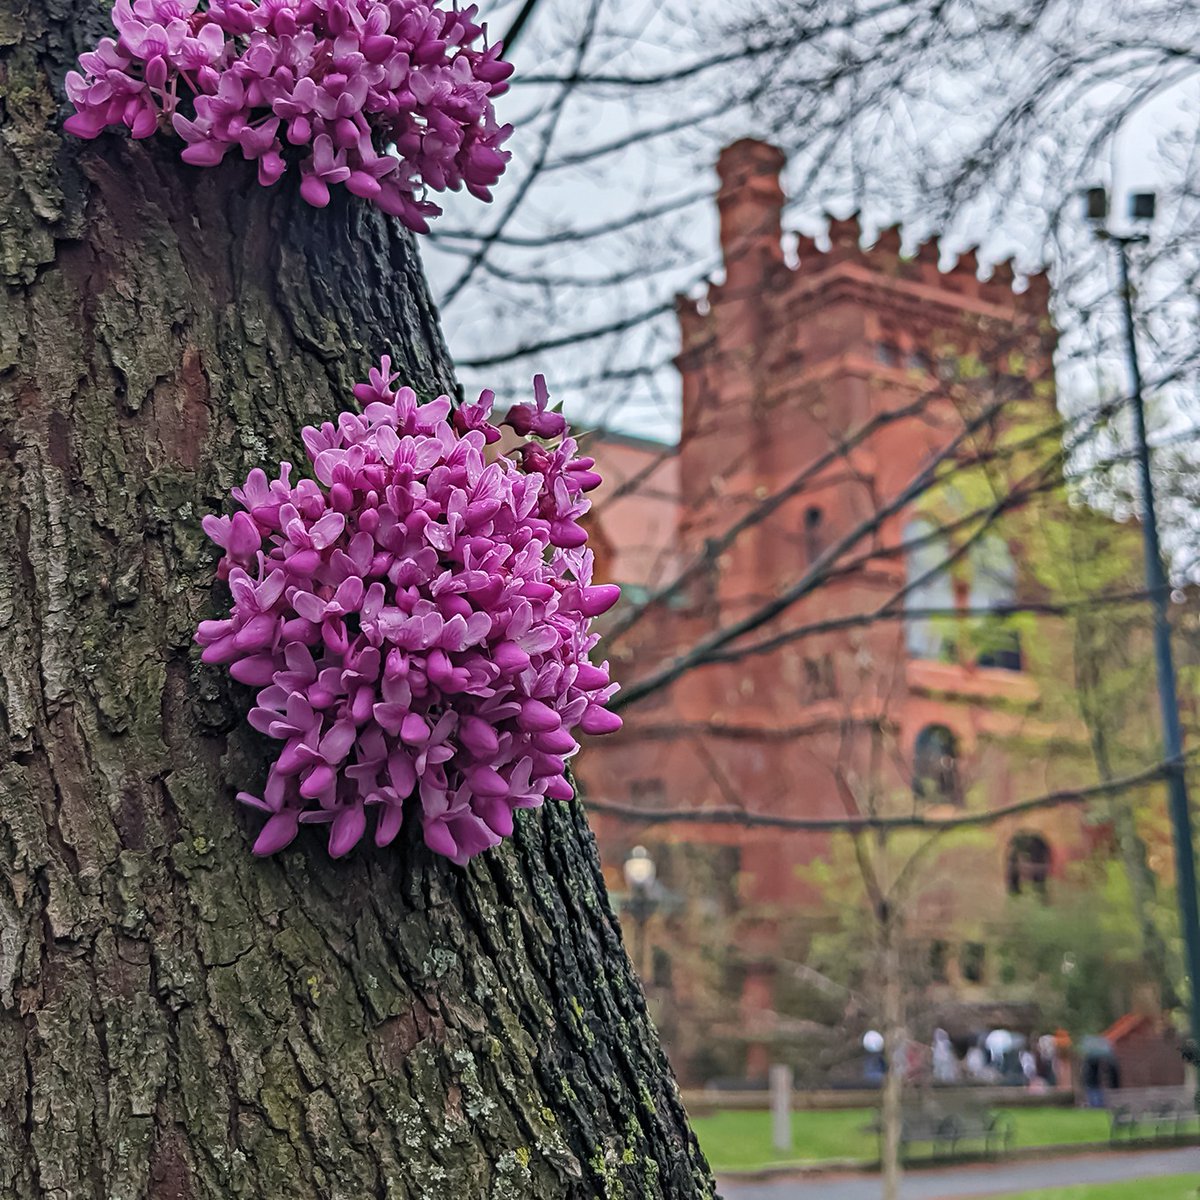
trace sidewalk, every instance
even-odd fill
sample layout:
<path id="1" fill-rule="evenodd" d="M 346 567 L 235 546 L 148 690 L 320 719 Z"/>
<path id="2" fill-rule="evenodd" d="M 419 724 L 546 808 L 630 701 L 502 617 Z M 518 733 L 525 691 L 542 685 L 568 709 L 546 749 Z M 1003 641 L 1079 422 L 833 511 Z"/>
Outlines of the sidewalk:
<path id="1" fill-rule="evenodd" d="M 1091 1154 L 1021 1162 L 988 1163 L 947 1168 L 906 1171 L 902 1185 L 901 1200 L 963 1200 L 967 1198 L 1011 1195 L 1043 1188 L 1082 1183 L 1114 1182 L 1200 1171 L 1200 1148 Z M 718 1192 L 726 1200 L 880 1200 L 881 1186 L 879 1174 L 829 1174 L 754 1183 L 722 1181 Z"/>

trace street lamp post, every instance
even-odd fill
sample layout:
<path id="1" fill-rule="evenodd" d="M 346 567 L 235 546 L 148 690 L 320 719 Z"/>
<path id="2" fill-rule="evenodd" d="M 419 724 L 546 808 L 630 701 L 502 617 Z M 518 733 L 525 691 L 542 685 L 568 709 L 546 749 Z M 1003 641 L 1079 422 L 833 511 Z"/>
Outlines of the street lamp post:
<path id="1" fill-rule="evenodd" d="M 634 920 L 634 965 L 644 985 L 647 981 L 646 958 L 646 924 L 657 907 L 657 900 L 654 894 L 654 886 L 656 878 L 656 866 L 645 847 L 640 845 L 633 848 L 623 867 L 629 896 L 624 906 Z"/>
<path id="2" fill-rule="evenodd" d="M 1116 234 L 1107 228 L 1108 196 L 1104 188 L 1090 188 L 1086 194 L 1087 214 L 1098 237 L 1116 247 L 1128 362 L 1138 470 L 1142 503 L 1142 526 L 1147 587 L 1153 611 L 1153 637 L 1171 820 L 1173 829 L 1177 885 L 1189 986 L 1190 1041 L 1189 1056 L 1194 1060 L 1200 1045 L 1200 907 L 1198 903 L 1192 822 L 1183 755 L 1183 742 L 1168 618 L 1169 586 L 1163 564 L 1158 532 L 1140 365 L 1138 356 L 1129 267 L 1129 246 L 1149 242 L 1148 226 L 1155 213 L 1155 198 L 1152 192 L 1132 195 L 1129 215 L 1138 227 L 1135 233 Z"/>

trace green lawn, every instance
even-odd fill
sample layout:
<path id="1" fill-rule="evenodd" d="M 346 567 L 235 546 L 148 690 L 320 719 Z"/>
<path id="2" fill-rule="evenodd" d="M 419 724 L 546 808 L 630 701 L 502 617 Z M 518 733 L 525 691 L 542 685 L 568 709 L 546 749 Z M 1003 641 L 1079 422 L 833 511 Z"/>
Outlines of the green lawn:
<path id="1" fill-rule="evenodd" d="M 794 1147 L 792 1154 L 780 1156 L 771 1147 L 770 1118 L 768 1112 L 728 1111 L 691 1121 L 701 1144 L 715 1170 L 753 1169 L 777 1162 L 810 1162 L 831 1159 L 874 1160 L 877 1156 L 876 1136 L 863 1130 L 872 1120 L 873 1110 L 855 1109 L 836 1111 L 797 1112 L 793 1115 Z M 1109 1116 L 1104 1111 L 1048 1107 L 1009 1110 L 1015 1122 L 1014 1148 L 1107 1141 L 1109 1134 Z M 929 1150 L 919 1146 L 911 1152 L 914 1161 Z"/>
<path id="2" fill-rule="evenodd" d="M 1008 1200 L 1191 1200 L 1200 1194 L 1200 1173 L 1167 1177 L 1149 1178 L 1112 1184 L 1090 1185 L 1080 1185 L 1057 1189 L 1041 1190 L 1012 1197 Z"/>

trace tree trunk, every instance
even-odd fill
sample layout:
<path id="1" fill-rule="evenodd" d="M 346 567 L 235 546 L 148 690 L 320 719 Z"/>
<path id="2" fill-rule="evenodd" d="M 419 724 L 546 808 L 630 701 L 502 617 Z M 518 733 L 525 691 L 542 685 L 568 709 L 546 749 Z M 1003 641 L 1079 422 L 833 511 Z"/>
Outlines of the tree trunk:
<path id="1" fill-rule="evenodd" d="M 885 902 L 879 914 L 880 963 L 882 967 L 884 1052 L 886 1064 L 881 1097 L 881 1167 L 883 1200 L 898 1200 L 902 1173 L 902 1094 L 905 1064 L 904 1053 L 907 1037 L 904 1012 L 903 981 L 898 913 Z"/>
<path id="2" fill-rule="evenodd" d="M 266 747 L 242 720 L 252 694 L 199 664 L 190 642 L 195 625 L 228 603 L 199 522 L 253 466 L 301 456 L 299 427 L 345 408 L 352 386 L 385 351 L 425 397 L 452 387 L 450 368 L 412 239 L 361 201 L 342 195 L 323 213 L 299 203 L 292 176 L 268 193 L 242 162 L 202 171 L 179 164 L 176 147 L 110 135 L 87 147 L 60 137 L 62 74 L 102 29 L 104 12 L 57 0 L 0 0 L 0 528 L 0 915 L 0 1196 L 8 1198 L 387 1197 L 429 1200 L 712 1197 L 715 1193 L 621 943 L 588 827 L 575 802 L 521 815 L 513 842 L 461 870 L 427 852 L 412 831 L 396 846 L 331 863 L 316 834 L 272 861 L 250 857 L 254 819 L 237 811 L 234 790 L 262 785 Z"/>

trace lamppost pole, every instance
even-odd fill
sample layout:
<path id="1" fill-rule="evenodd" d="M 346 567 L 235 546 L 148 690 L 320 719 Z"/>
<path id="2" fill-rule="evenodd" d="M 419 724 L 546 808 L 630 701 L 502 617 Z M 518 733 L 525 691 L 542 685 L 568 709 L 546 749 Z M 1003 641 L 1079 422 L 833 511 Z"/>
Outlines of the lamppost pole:
<path id="1" fill-rule="evenodd" d="M 646 957 L 646 927 L 649 916 L 646 905 L 642 903 L 635 907 L 635 967 L 644 987 L 648 981 Z"/>
<path id="2" fill-rule="evenodd" d="M 1142 503 L 1142 524 L 1146 581 L 1153 613 L 1153 638 L 1170 815 L 1173 831 L 1178 899 L 1185 947 L 1185 965 L 1189 977 L 1190 1055 L 1194 1060 L 1200 1046 L 1200 905 L 1198 901 L 1193 830 L 1183 755 L 1183 740 L 1168 616 L 1169 586 L 1163 563 L 1157 522 L 1140 364 L 1138 354 L 1129 266 L 1129 246 L 1148 242 L 1147 232 L 1117 236 L 1098 226 L 1097 233 L 1116 247 L 1134 423 L 1135 448 Z M 1100 188 L 1088 193 L 1088 216 L 1095 222 L 1107 217 L 1107 197 Z M 1154 215 L 1154 197 L 1149 193 L 1132 196 L 1132 216 L 1148 222 Z"/>
<path id="3" fill-rule="evenodd" d="M 634 920 L 635 931 L 633 953 L 635 968 L 645 987 L 648 983 L 646 956 L 646 924 L 658 905 L 653 893 L 656 877 L 656 866 L 644 846 L 635 846 L 624 864 L 624 873 L 629 892 L 629 898 L 625 904 Z"/>

